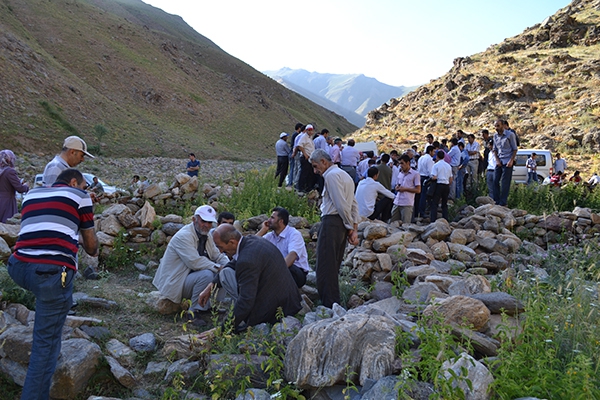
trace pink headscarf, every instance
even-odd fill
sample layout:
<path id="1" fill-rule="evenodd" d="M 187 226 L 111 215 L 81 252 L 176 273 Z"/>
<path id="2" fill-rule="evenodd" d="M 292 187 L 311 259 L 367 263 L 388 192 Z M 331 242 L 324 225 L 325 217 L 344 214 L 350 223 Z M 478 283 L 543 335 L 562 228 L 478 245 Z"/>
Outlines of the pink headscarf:
<path id="1" fill-rule="evenodd" d="M 13 168 L 14 168 L 14 165 L 16 158 L 15 154 L 10 150 L 7 149 L 0 151 L 0 171 L 8 167 Z"/>

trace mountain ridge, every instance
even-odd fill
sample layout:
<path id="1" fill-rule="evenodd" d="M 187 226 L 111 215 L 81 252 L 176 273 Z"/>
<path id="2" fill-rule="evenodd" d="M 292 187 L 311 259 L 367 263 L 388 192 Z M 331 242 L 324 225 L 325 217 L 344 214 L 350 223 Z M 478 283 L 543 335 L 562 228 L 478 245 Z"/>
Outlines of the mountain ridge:
<path id="1" fill-rule="evenodd" d="M 467 57 L 455 58 L 453 68 L 440 78 L 433 80 L 401 98 L 396 98 L 369 112 L 366 125 L 351 135 L 360 140 L 375 140 L 383 150 L 424 141 L 425 134 L 430 133 L 437 137 L 448 137 L 458 129 L 475 132 L 485 128 L 492 131 L 495 118 L 507 119 L 520 136 L 524 146 L 562 150 L 588 149 L 594 151 L 600 150 L 600 48 L 600 0 L 574 0 L 571 4 L 520 34 L 489 47 L 486 51 Z"/>
<path id="2" fill-rule="evenodd" d="M 392 98 L 402 96 L 416 87 L 393 86 L 382 83 L 373 78 L 367 77 L 363 74 L 341 74 L 310 72 L 304 69 L 293 69 L 286 67 L 277 70 L 262 71 L 267 75 L 289 88 L 301 94 L 324 107 L 331 107 L 331 102 L 342 108 L 329 108 L 339 113 L 358 126 L 362 126 L 366 121 L 365 117 L 369 111 Z"/>
<path id="3" fill-rule="evenodd" d="M 341 136 L 358 128 L 343 118 L 283 87 L 243 62 L 227 54 L 209 39 L 196 32 L 181 19 L 137 0 L 52 0 L 3 0 L 0 4 L 0 93 L 0 135 L 5 147 L 18 152 L 33 151 L 39 154 L 56 154 L 65 136 L 79 134 L 97 154 L 111 156 L 178 156 L 192 152 L 203 158 L 248 159 L 273 156 L 273 145 L 281 131 L 291 131 L 296 122 L 311 123 Z M 96 126 L 104 127 L 108 133 L 99 136 Z"/>

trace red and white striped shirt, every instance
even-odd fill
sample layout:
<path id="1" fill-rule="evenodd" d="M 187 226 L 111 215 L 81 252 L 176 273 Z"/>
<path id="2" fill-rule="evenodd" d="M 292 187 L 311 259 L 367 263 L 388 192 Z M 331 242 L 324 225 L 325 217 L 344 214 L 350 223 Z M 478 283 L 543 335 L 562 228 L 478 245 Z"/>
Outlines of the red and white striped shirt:
<path id="1" fill-rule="evenodd" d="M 34 188 L 28 192 L 23 201 L 21 229 L 15 248 L 14 257 L 23 262 L 62 265 L 77 271 L 77 258 L 79 230 L 94 229 L 92 201 L 88 193 L 83 190 L 71 187 L 61 182 L 49 187 Z"/>

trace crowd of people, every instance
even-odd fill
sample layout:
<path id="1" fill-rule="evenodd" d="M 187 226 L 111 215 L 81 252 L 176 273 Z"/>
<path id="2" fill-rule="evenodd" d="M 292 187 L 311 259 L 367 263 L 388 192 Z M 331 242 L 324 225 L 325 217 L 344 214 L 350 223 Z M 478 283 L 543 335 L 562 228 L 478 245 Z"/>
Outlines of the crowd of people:
<path id="1" fill-rule="evenodd" d="M 285 183 L 302 193 L 317 189 L 321 198 L 321 219 L 316 247 L 316 283 L 321 304 L 329 308 L 340 301 L 338 275 L 347 244 L 358 245 L 358 224 L 362 218 L 377 219 L 387 222 L 411 223 L 420 219 L 437 220 L 439 208 L 443 218 L 448 218 L 448 200 L 461 198 L 469 187 L 475 184 L 478 175 L 486 177 L 489 192 L 497 204 L 506 206 L 519 139 L 505 120 L 496 120 L 493 138 L 486 129 L 481 131 L 481 144 L 474 135 L 458 130 L 451 138 L 438 141 L 430 134 L 421 148 L 416 145 L 401 152 L 394 150 L 378 155 L 373 151 L 359 152 L 353 139 L 331 138 L 327 129 L 316 132 L 313 124 L 297 124 L 293 136 L 281 132 L 275 146 L 277 158 L 276 178 L 280 187 Z M 304 285 L 311 270 L 305 243 L 300 232 L 289 225 L 290 211 L 276 206 L 255 235 L 244 236 L 234 227 L 235 216 L 228 212 L 217 213 L 210 205 L 201 205 L 195 211 L 191 221 L 170 239 L 152 283 L 160 291 L 159 310 L 176 310 L 188 298 L 187 315 L 189 322 L 196 326 L 206 325 L 205 314 L 213 300 L 221 301 L 228 297 L 233 303 L 232 319 L 234 331 L 240 332 L 253 325 L 277 321 L 279 309 L 286 315 L 295 315 L 301 308 L 300 288 Z M 21 230 L 13 252 L 8 261 L 8 272 L 16 283 L 36 295 L 36 309 L 31 356 L 23 391 L 25 398 L 47 397 L 61 344 L 61 331 L 72 304 L 73 279 L 78 269 L 77 253 L 80 245 L 90 256 L 98 256 L 98 240 L 94 229 L 93 214 L 94 196 L 101 196 L 104 190 L 97 178 L 88 186 L 82 174 L 76 168 L 90 154 L 84 141 L 75 135 L 65 139 L 62 150 L 44 169 L 42 187 L 31 189 L 19 179 L 14 168 L 15 156 L 10 150 L 0 151 L 0 216 L 3 223 L 17 212 L 15 192 L 26 193 L 22 203 Z M 554 169 L 559 180 L 550 179 L 551 184 L 559 185 L 566 180 L 566 161 L 557 154 Z M 528 184 L 537 180 L 536 153 L 527 160 Z M 191 177 L 198 176 L 200 163 L 191 152 L 185 170 Z M 131 184 L 131 192 L 139 192 L 148 182 L 135 175 Z M 600 178 L 595 173 L 587 183 L 593 187 L 600 182 Z M 577 170 L 569 180 L 576 184 L 583 182 Z M 215 333 L 214 329 L 203 333 L 203 338 Z"/>

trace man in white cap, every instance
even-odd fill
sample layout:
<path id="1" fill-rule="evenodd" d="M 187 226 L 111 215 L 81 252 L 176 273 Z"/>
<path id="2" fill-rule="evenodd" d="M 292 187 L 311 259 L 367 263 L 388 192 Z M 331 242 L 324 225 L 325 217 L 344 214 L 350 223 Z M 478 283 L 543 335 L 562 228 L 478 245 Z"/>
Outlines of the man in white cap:
<path id="1" fill-rule="evenodd" d="M 96 158 L 87 151 L 87 146 L 84 140 L 77 136 L 68 136 L 65 140 L 60 154 L 56 155 L 46 166 L 43 175 L 43 185 L 49 187 L 55 182 L 58 175 L 63 171 L 70 168 L 74 168 L 82 162 L 84 161 L 84 156 Z"/>
<path id="2" fill-rule="evenodd" d="M 210 206 L 204 205 L 197 208 L 190 224 L 186 225 L 175 234 L 169 243 L 155 275 L 153 282 L 154 286 L 162 293 L 158 304 L 159 312 L 166 314 L 177 311 L 182 299 L 191 299 L 190 312 L 189 317 L 197 327 L 205 324 L 196 312 L 207 310 L 210 305 L 200 306 L 197 301 L 200 293 L 213 281 L 216 272 L 229 262 L 228 257 L 220 252 L 209 233 L 217 219 L 215 210 Z"/>
<path id="3" fill-rule="evenodd" d="M 290 148 L 287 142 L 288 134 L 284 132 L 282 132 L 279 137 L 280 137 L 275 146 L 277 158 L 277 167 L 275 177 L 276 179 L 279 175 L 279 181 L 278 186 L 282 187 L 283 182 L 288 172 L 290 153 L 291 153 Z"/>

